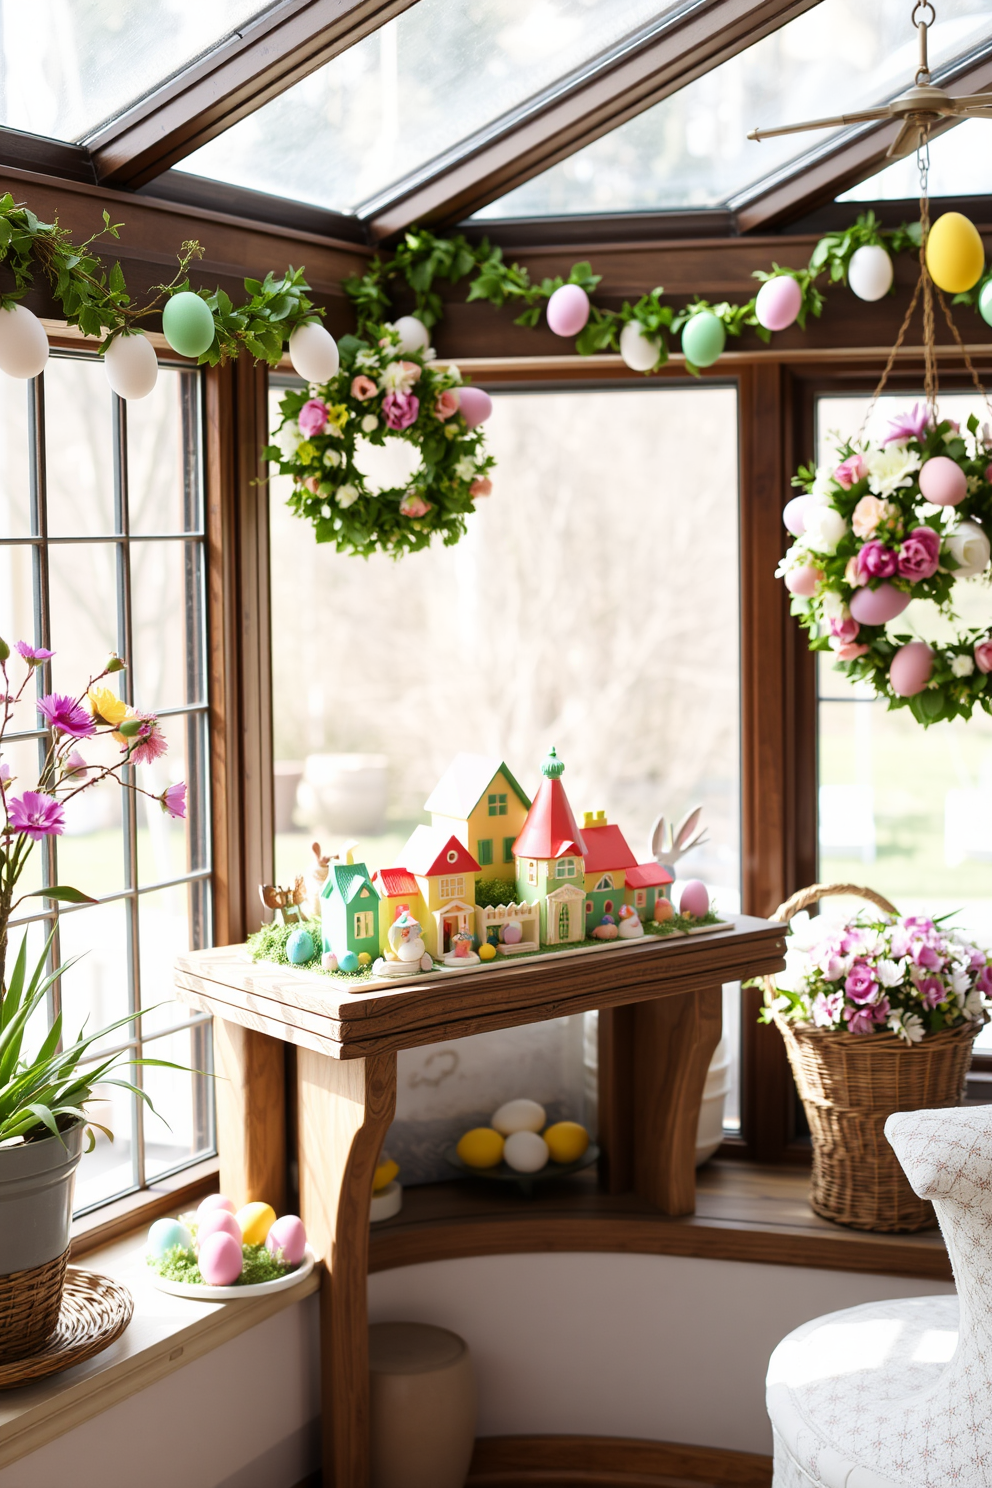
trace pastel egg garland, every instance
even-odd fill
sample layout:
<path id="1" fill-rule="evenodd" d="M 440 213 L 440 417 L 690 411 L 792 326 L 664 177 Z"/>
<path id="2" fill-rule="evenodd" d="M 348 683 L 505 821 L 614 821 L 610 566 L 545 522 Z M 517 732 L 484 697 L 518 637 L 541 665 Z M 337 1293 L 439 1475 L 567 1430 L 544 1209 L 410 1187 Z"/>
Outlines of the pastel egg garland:
<path id="1" fill-rule="evenodd" d="M 955 618 L 955 585 L 988 575 L 992 526 L 992 442 L 973 415 L 962 429 L 919 404 L 893 420 L 879 441 L 845 443 L 824 467 L 801 469 L 794 482 L 808 493 L 789 502 L 782 516 L 794 539 L 778 570 L 792 596 L 792 612 L 810 633 L 811 649 L 833 653 L 837 667 L 853 681 L 870 683 L 891 709 L 907 706 L 923 726 L 945 719 L 970 717 L 976 705 L 992 714 L 992 630 L 962 628 Z M 918 632 L 927 625 L 926 611 L 915 606 L 928 600 L 956 631 L 951 641 L 931 644 Z M 915 620 L 908 631 L 897 624 L 912 603 Z"/>

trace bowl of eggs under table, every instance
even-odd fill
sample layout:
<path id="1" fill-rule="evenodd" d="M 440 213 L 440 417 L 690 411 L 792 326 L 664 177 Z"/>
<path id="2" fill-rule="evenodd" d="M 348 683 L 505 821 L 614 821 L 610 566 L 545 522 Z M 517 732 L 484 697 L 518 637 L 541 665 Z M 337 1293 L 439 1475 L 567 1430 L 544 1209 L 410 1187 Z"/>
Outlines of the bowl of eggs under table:
<path id="1" fill-rule="evenodd" d="M 159 1219 L 152 1224 L 147 1237 L 146 1258 L 153 1284 L 163 1292 L 204 1301 L 224 1301 L 267 1294 L 297 1285 L 312 1272 L 316 1257 L 307 1243 L 303 1224 L 297 1215 L 278 1216 L 270 1204 L 255 1201 L 239 1208 L 226 1195 L 209 1195 L 195 1212 L 176 1219 Z"/>
<path id="2" fill-rule="evenodd" d="M 580 1123 L 567 1120 L 548 1125 L 544 1107 L 534 1100 L 520 1098 L 505 1103 L 493 1115 L 489 1126 L 474 1128 L 464 1133 L 456 1146 L 445 1151 L 445 1159 L 464 1176 L 515 1184 L 527 1195 L 533 1194 L 535 1185 L 579 1171 L 596 1163 L 600 1149 L 590 1141 L 588 1131 Z"/>

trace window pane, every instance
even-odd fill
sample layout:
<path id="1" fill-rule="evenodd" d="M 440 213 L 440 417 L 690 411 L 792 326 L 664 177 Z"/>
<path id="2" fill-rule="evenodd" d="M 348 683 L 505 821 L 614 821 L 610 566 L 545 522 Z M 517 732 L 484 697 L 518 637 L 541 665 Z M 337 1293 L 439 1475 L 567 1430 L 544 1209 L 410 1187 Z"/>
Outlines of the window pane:
<path id="1" fill-rule="evenodd" d="M 75 1040 L 85 1026 L 86 1036 L 125 1016 L 130 1010 L 128 987 L 127 903 L 120 900 L 61 914 L 59 918 L 59 932 L 63 965 L 75 956 L 79 959 L 60 979 L 66 1040 Z M 134 1025 L 125 1025 L 95 1043 L 93 1052 L 124 1043 L 134 1037 Z"/>
<path id="2" fill-rule="evenodd" d="M 8 127 L 64 140 L 75 140 L 146 93 L 268 7 L 270 0 L 204 0 L 193 6 L 186 0 L 144 0 L 140 3 L 64 4 L 57 0 L 37 0 L 28 6 L 23 0 L 0 0 L 0 64 L 3 70 L 0 98 L 0 122 Z"/>
<path id="3" fill-rule="evenodd" d="M 842 131 L 827 130 L 754 142 L 746 138 L 751 130 L 836 115 L 881 103 L 905 90 L 916 71 L 918 42 L 904 0 L 878 0 L 867 6 L 856 0 L 826 0 L 650 109 L 482 210 L 480 218 L 719 206 L 809 151 L 833 144 Z M 948 0 L 930 37 L 931 66 L 937 69 L 991 34 L 986 0 Z"/>
<path id="4" fill-rule="evenodd" d="M 212 1065 L 210 1028 L 206 1023 L 153 1040 L 145 1046 L 148 1058 L 167 1060 L 199 1073 L 148 1067 L 141 1071 L 142 1084 L 154 1104 L 155 1112 L 143 1108 L 146 1171 L 149 1179 L 210 1152 L 214 1146 L 212 1112 L 212 1079 L 208 1076 Z"/>
<path id="5" fill-rule="evenodd" d="M 992 193 L 992 120 L 971 119 L 932 140 L 929 147 L 930 167 L 928 182 L 931 197 L 966 196 Z M 836 199 L 842 201 L 909 199 L 915 204 L 919 195 L 919 176 L 915 152 L 904 159 L 892 163 Z M 949 90 L 956 94 L 972 90 L 954 87 Z"/>
<path id="6" fill-rule="evenodd" d="M 18 544 L 0 545 L 0 634 L 13 651 L 7 666 L 7 674 L 15 696 L 20 692 L 25 676 L 24 663 L 12 649 L 19 639 L 31 644 L 41 644 L 41 638 L 36 631 L 33 569 L 35 556 L 32 547 Z M 20 732 L 37 728 L 39 720 L 36 708 L 38 689 L 34 680 L 29 680 L 18 703 L 11 707 L 10 732 Z"/>
<path id="7" fill-rule="evenodd" d="M 137 783 L 147 795 L 139 795 L 136 802 L 138 833 L 138 875 L 141 886 L 161 883 L 190 871 L 207 867 L 205 824 L 205 790 L 202 776 L 206 766 L 206 718 L 204 714 L 168 716 L 160 720 L 161 732 L 168 745 L 167 753 L 154 761 L 137 767 Z M 186 818 L 177 819 L 168 814 L 157 800 L 151 798 L 181 780 L 187 784 Z"/>
<path id="8" fill-rule="evenodd" d="M 97 1087 L 97 1099 L 87 1107 L 92 1119 L 113 1132 L 113 1142 L 101 1131 L 93 1129 L 96 1142 L 94 1151 L 83 1155 L 76 1177 L 74 1208 L 76 1213 L 113 1198 L 134 1186 L 133 1149 L 133 1112 L 134 1096 L 116 1086 Z"/>
<path id="9" fill-rule="evenodd" d="M 506 0 L 471 6 L 452 0 L 419 0 L 419 3 L 185 159 L 180 168 L 200 175 L 340 210 L 354 211 L 359 204 L 467 140 L 637 31 L 675 8 L 674 0 L 582 0 L 581 5 L 564 0 Z"/>
<path id="10" fill-rule="evenodd" d="M 204 677 L 202 662 L 203 632 L 194 620 L 202 611 L 201 542 L 133 542 L 131 552 L 133 664 L 136 705 L 147 710 L 176 707 L 191 702 L 201 702 Z M 186 646 L 182 645 L 188 618 L 194 625 Z M 169 637 L 169 644 L 163 645 L 163 630 Z"/>
<path id="11" fill-rule="evenodd" d="M 174 1001 L 173 966 L 175 958 L 191 948 L 191 932 L 188 900 L 190 885 L 177 885 L 170 888 L 140 895 L 138 900 L 142 1008 L 155 1010 L 145 1014 L 141 1026 L 145 1037 L 186 1020 L 193 1014 L 191 1008 Z"/>
<path id="12" fill-rule="evenodd" d="M 126 856 L 122 831 L 122 802 L 120 789 L 112 780 L 89 785 L 65 804 L 65 833 L 58 841 L 59 881 L 77 887 L 94 898 L 120 892 L 126 885 Z M 102 748 L 84 742 L 80 751 L 88 763 L 99 764 L 101 758 L 110 759 L 119 752 L 111 741 Z"/>
<path id="13" fill-rule="evenodd" d="M 55 690 L 77 696 L 84 690 L 87 680 L 102 670 L 109 652 L 119 650 L 117 606 L 117 544 L 111 543 L 52 544 L 48 550 L 50 586 L 51 640 L 55 654 L 52 664 L 52 679 Z"/>
<path id="14" fill-rule="evenodd" d="M 30 531 L 28 412 L 29 390 L 21 381 L 4 376 L 0 381 L 0 458 L 4 474 L 0 489 L 0 539 L 27 535 Z M 0 581 L 0 597 L 5 587 Z"/>
<path id="15" fill-rule="evenodd" d="M 49 532 L 54 536 L 106 535 L 115 531 L 113 462 L 112 395 L 102 366 L 96 361 L 52 355 L 44 373 Z"/>
<path id="16" fill-rule="evenodd" d="M 147 397 L 127 403 L 127 435 L 131 533 L 156 534 L 198 530 L 202 522 L 196 462 L 186 460 L 186 442 L 195 442 L 198 431 L 199 384 L 196 374 L 160 366 L 156 388 Z"/>

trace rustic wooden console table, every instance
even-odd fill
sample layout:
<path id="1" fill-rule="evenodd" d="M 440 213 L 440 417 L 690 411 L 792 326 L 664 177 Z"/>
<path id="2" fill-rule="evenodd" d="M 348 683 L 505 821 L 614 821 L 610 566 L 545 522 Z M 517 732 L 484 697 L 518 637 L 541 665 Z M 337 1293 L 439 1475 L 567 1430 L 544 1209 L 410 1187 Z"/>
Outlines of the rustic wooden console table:
<path id="1" fill-rule="evenodd" d="M 599 1143 L 603 1153 L 602 1181 L 611 1193 L 633 1191 L 666 1215 L 692 1214 L 695 1202 L 695 1135 L 704 1082 L 721 1030 L 721 984 L 783 968 L 784 926 L 741 916 L 730 931 L 666 941 L 650 938 L 587 953 L 553 955 L 361 993 L 351 991 L 320 975 L 250 960 L 243 946 L 193 952 L 178 959 L 175 976 L 179 999 L 214 1015 L 219 1144 L 222 1189 L 240 1203 L 259 1197 L 277 1203 L 285 1189 L 284 1043 L 297 1045 L 296 1114 L 301 1212 L 313 1249 L 327 1263 L 321 1298 L 324 1488 L 369 1488 L 369 1436 L 366 1290 L 373 1171 L 394 1111 L 397 1050 L 595 1009 L 600 1009 Z"/>

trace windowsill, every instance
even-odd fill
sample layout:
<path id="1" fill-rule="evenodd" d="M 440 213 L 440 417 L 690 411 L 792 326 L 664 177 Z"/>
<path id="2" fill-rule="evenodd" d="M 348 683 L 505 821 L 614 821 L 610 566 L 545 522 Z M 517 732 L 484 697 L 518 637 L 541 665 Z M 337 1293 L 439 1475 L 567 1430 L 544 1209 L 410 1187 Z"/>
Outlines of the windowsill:
<path id="1" fill-rule="evenodd" d="M 80 1258 L 125 1237 L 159 1217 L 195 1207 L 204 1196 L 218 1190 L 219 1159 L 214 1156 L 147 1186 L 143 1189 L 102 1205 L 74 1221 L 71 1233 L 70 1264 L 79 1264 Z"/>
<path id="2" fill-rule="evenodd" d="M 0 1395 L 0 1468 L 12 1463 L 288 1307 L 293 1306 L 320 1288 L 321 1265 L 296 1287 L 264 1297 L 217 1303 L 196 1302 L 163 1293 L 152 1286 L 143 1254 L 144 1230 L 88 1253 L 84 1267 L 109 1275 L 127 1285 L 134 1298 L 134 1315 L 124 1334 L 102 1353 L 62 1373 Z"/>

